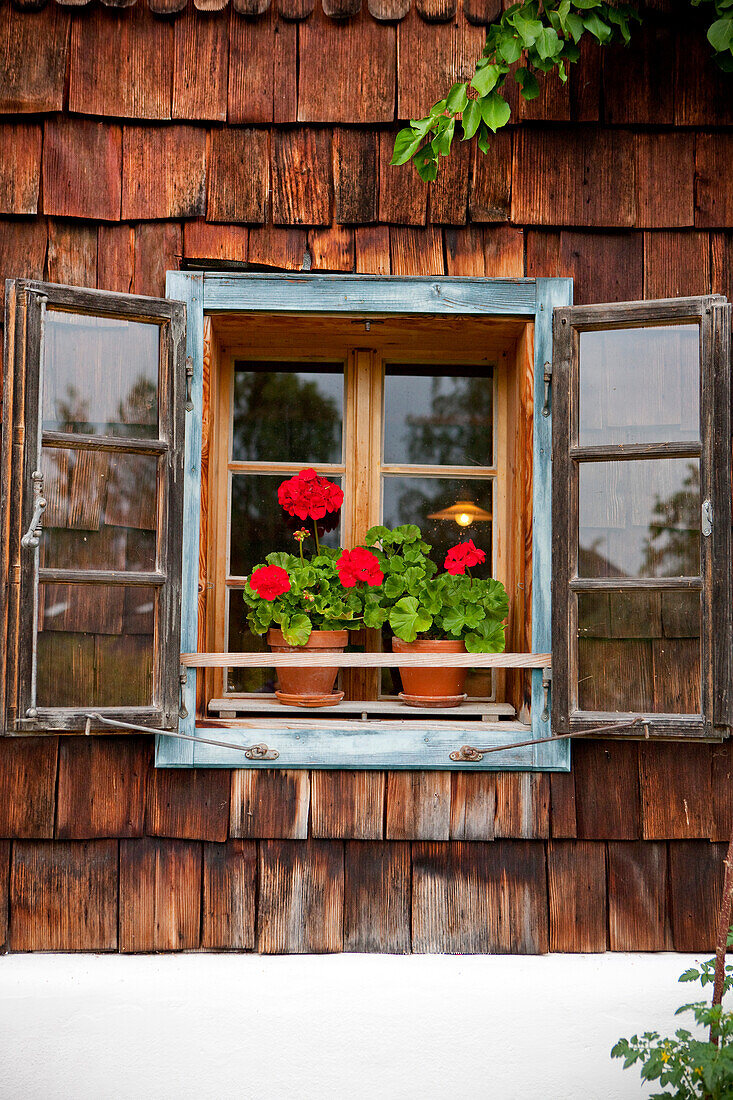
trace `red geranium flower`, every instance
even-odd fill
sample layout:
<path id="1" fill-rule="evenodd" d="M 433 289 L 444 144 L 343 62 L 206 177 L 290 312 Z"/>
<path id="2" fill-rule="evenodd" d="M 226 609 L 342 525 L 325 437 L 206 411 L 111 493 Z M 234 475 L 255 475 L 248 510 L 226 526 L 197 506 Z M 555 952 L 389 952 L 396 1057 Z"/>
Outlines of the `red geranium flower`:
<path id="1" fill-rule="evenodd" d="M 289 576 L 286 570 L 277 566 L 271 565 L 261 567 L 253 571 L 249 579 L 250 587 L 264 600 L 271 601 L 290 590 L 291 584 Z"/>
<path id="2" fill-rule="evenodd" d="M 337 567 L 341 584 L 347 588 L 354 587 L 357 582 L 364 582 L 371 587 L 380 585 L 384 578 L 377 557 L 367 549 L 361 547 L 357 547 L 350 551 L 344 550 L 337 563 Z"/>
<path id="3" fill-rule="evenodd" d="M 327 513 L 339 511 L 343 502 L 343 492 L 341 488 L 324 477 L 319 477 L 313 468 L 307 468 L 282 483 L 278 489 L 278 501 L 288 514 L 303 519 L 321 520 Z"/>
<path id="4" fill-rule="evenodd" d="M 484 562 L 486 557 L 485 552 L 475 547 L 473 540 L 468 540 L 453 547 L 449 550 L 445 560 L 444 567 L 449 574 L 456 575 L 461 575 L 465 574 L 466 569 Z"/>

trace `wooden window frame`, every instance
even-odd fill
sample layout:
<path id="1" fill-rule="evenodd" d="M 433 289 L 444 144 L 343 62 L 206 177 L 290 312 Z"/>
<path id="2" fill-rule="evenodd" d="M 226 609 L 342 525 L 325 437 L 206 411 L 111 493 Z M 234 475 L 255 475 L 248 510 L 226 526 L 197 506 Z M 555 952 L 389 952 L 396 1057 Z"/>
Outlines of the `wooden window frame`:
<path id="1" fill-rule="evenodd" d="M 731 365 L 729 339 L 731 306 L 720 296 L 700 297 L 556 309 L 554 322 L 555 361 L 553 367 L 553 609 L 552 613 L 553 663 L 552 727 L 555 734 L 580 732 L 607 723 L 620 723 L 640 717 L 630 713 L 584 711 L 574 706 L 577 677 L 577 594 L 592 591 L 640 591 L 687 588 L 701 592 L 701 714 L 644 714 L 644 734 L 660 738 L 717 740 L 729 733 L 731 724 L 731 480 L 730 457 L 731 421 Z M 577 563 L 579 535 L 578 475 L 580 461 L 694 456 L 700 459 L 700 499 L 712 501 L 714 521 L 711 536 L 701 539 L 700 581 L 671 578 L 578 578 Z M 585 331 L 695 323 L 700 328 L 700 444 L 662 443 L 579 447 L 579 336 Z M 608 734 L 620 738 L 640 735 L 639 730 L 627 729 Z M 714 562 L 729 566 L 713 574 Z"/>
<path id="2" fill-rule="evenodd" d="M 199 590 L 207 581 L 200 571 L 204 357 L 204 332 L 208 315 L 243 313 L 319 315 L 349 315 L 362 319 L 391 315 L 511 318 L 534 326 L 532 633 L 532 651 L 538 653 L 550 651 L 551 478 L 551 417 L 544 415 L 545 373 L 552 358 L 552 309 L 572 301 L 571 279 L 400 278 L 396 277 L 230 273 L 168 272 L 167 296 L 187 303 L 187 350 L 193 364 L 192 400 L 195 407 L 187 422 L 186 437 L 181 652 L 197 653 L 199 638 Z M 190 667 L 185 670 L 181 731 L 191 741 L 157 735 L 156 766 L 170 767 L 390 768 L 462 770 L 570 770 L 569 742 L 551 740 L 541 668 L 532 670 L 532 725 L 497 723 L 442 722 L 428 719 L 409 722 L 410 730 L 395 730 L 395 723 L 370 722 L 367 730 L 345 720 L 306 722 L 308 733 L 293 719 L 237 721 L 217 723 L 196 721 L 197 682 L 202 670 Z M 451 761 L 450 752 L 466 741 L 469 730 L 473 739 L 502 750 L 471 763 Z M 278 745 L 277 760 L 246 758 L 240 748 L 225 748 L 224 743 L 243 747 L 266 739 Z M 528 736 L 543 743 L 524 746 Z M 203 740 L 224 742 L 216 746 Z"/>
<path id="3" fill-rule="evenodd" d="M 185 307 L 178 302 L 23 280 L 7 283 L 6 322 L 8 362 L 14 365 L 5 380 L 3 439 L 2 574 L 6 596 L 3 607 L 7 657 L 2 685 L 5 695 L 0 701 L 8 733 L 97 730 L 100 724 L 87 718 L 91 711 L 110 721 L 141 723 L 155 729 L 175 729 L 179 706 L 179 631 L 181 524 L 175 521 L 183 507 L 183 420 Z M 40 569 L 37 552 L 21 548 L 20 539 L 31 523 L 34 512 L 32 474 L 37 465 L 42 395 L 40 391 L 43 307 L 75 314 L 151 323 L 161 328 L 157 439 L 152 440 L 106 436 L 89 436 L 43 431 L 42 444 L 76 450 L 101 450 L 116 454 L 154 455 L 158 462 L 158 515 L 156 569 L 150 572 Z M 151 706 L 33 707 L 30 692 L 34 645 L 29 643 L 36 605 L 35 595 L 41 582 L 155 587 L 158 591 L 153 643 L 153 696 Z"/>

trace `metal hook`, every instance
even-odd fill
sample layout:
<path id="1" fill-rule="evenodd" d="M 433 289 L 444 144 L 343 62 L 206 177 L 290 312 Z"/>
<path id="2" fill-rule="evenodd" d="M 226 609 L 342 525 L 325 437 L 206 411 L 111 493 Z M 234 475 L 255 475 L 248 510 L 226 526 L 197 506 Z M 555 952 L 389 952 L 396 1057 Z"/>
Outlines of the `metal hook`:
<path id="1" fill-rule="evenodd" d="M 193 411 L 194 407 L 192 396 L 192 384 L 194 373 L 193 359 L 189 355 L 186 360 L 185 374 L 186 382 L 186 400 L 184 406 L 186 412 Z"/>

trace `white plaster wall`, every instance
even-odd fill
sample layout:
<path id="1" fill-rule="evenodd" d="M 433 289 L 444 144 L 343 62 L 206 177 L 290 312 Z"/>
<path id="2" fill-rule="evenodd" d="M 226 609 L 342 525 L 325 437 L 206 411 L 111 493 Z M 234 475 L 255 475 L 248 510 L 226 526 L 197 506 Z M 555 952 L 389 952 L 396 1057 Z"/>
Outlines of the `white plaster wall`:
<path id="1" fill-rule="evenodd" d="M 35 954 L 0 958 L 0 1096 L 12 1100 L 205 1100 L 223 1098 L 270 1100 L 373 1100 L 442 1100 L 446 1098 L 621 1100 L 643 1096 L 636 1070 L 623 1071 L 608 1054 L 617 1037 L 652 1028 L 668 1033 L 681 1023 L 672 1013 L 693 991 L 675 981 L 693 957 L 680 955 L 416 956 L 401 957 L 352 955 L 268 957 L 235 955 L 104 956 Z"/>

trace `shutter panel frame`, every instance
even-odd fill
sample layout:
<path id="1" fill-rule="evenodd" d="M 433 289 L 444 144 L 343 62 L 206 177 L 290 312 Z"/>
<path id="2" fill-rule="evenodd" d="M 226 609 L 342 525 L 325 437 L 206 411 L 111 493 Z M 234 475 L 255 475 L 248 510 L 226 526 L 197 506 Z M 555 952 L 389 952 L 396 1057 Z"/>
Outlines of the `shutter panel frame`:
<path id="1" fill-rule="evenodd" d="M 732 591 L 731 579 L 731 307 L 721 295 L 560 308 L 553 311 L 554 347 L 552 382 L 553 442 L 553 483 L 552 734 L 579 733 L 602 724 L 643 717 L 644 729 L 610 732 L 608 736 L 716 740 L 728 735 L 733 717 L 731 693 Z M 624 711 L 588 711 L 575 707 L 577 626 L 577 600 L 580 592 L 681 590 L 701 591 L 701 706 L 699 714 L 638 712 L 631 707 Z M 700 537 L 700 578 L 648 577 L 591 579 L 577 577 L 579 542 L 578 471 L 582 460 L 612 461 L 616 459 L 683 457 L 685 452 L 700 454 L 700 501 L 712 501 L 713 523 L 710 538 Z M 700 442 L 686 447 L 676 440 L 667 442 L 579 447 L 579 345 L 582 332 L 671 325 L 695 322 L 699 327 Z"/>
<path id="2" fill-rule="evenodd" d="M 97 712 L 109 719 L 140 721 L 154 729 L 177 729 L 179 702 L 179 660 L 183 478 L 186 306 L 174 301 L 22 279 L 7 280 L 4 373 L 2 536 L 2 629 L 6 657 L 1 678 L 5 694 L 0 699 L 0 733 L 37 733 L 97 729 L 87 714 Z M 147 581 L 157 589 L 157 607 L 152 646 L 152 696 L 146 705 L 115 704 L 110 698 L 102 705 L 35 707 L 30 686 L 35 647 L 32 631 L 40 637 L 34 617 L 40 574 L 38 551 L 21 547 L 21 538 L 28 529 L 34 511 L 30 475 L 36 469 L 43 397 L 40 386 L 41 320 L 43 309 L 91 317 L 155 324 L 158 328 L 158 431 L 150 440 L 102 433 L 89 438 L 81 433 L 43 432 L 43 447 L 64 447 L 77 455 L 104 451 L 121 456 L 148 455 L 157 457 L 154 506 L 156 510 L 156 557 L 154 569 L 138 573 L 134 569 L 44 570 L 46 583 L 93 583 L 124 588 L 125 595 Z M 132 637 L 125 632 L 110 637 Z"/>

